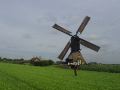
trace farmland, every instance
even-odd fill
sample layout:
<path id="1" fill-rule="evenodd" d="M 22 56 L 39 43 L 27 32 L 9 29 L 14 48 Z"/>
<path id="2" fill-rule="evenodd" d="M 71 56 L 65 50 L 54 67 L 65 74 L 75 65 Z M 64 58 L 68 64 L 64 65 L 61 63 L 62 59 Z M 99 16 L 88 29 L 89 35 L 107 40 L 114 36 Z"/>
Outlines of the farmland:
<path id="1" fill-rule="evenodd" d="M 74 76 L 73 71 L 69 69 L 66 69 L 58 68 L 54 66 L 38 67 L 27 65 L 23 65 L 4 63 L 0 63 L 0 90 L 120 90 L 120 73 L 113 73 L 101 72 L 89 71 L 85 71 L 79 70 L 78 73 L 78 77 Z"/>

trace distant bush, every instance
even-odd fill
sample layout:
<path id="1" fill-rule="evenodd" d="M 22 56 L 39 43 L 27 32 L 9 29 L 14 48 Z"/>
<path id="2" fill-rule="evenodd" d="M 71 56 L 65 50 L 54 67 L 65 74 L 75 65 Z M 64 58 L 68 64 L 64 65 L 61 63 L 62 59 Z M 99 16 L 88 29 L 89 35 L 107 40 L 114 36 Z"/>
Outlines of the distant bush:
<path id="1" fill-rule="evenodd" d="M 57 65 L 62 64 L 62 61 L 57 61 L 55 62 Z"/>
<path id="2" fill-rule="evenodd" d="M 79 69 L 93 71 L 106 72 L 119 73 L 120 73 L 120 65 L 115 64 L 117 65 L 113 64 L 90 64 L 86 65 L 80 65 Z"/>
<path id="3" fill-rule="evenodd" d="M 46 66 L 53 65 L 55 63 L 51 60 L 42 60 L 38 61 L 31 61 L 31 64 L 35 66 Z"/>
<path id="4" fill-rule="evenodd" d="M 96 62 L 90 62 L 88 63 L 89 65 L 94 64 L 99 64 Z"/>
<path id="5" fill-rule="evenodd" d="M 81 65 L 79 66 L 79 70 L 83 70 L 92 71 L 105 72 L 116 73 L 120 73 L 120 64 L 89 64 L 85 65 Z M 57 65 L 56 67 L 67 69 L 69 69 L 69 66 L 65 64 L 61 65 Z"/>
<path id="6" fill-rule="evenodd" d="M 24 60 L 23 58 L 19 59 L 15 59 L 3 58 L 0 57 L 0 62 L 8 63 L 19 64 L 31 64 L 35 66 L 44 66 L 53 65 L 54 63 L 54 61 L 50 60 L 42 60 L 42 58 L 40 57 L 34 57 L 30 60 Z"/>
<path id="7" fill-rule="evenodd" d="M 23 58 L 19 59 L 15 59 L 5 58 L 1 58 L 0 56 L 0 62 L 8 63 L 17 64 L 23 64 L 30 63 L 30 60 L 24 60 Z"/>
<path id="8" fill-rule="evenodd" d="M 54 61 L 52 60 L 48 60 L 49 64 L 49 65 L 53 65 L 54 63 Z"/>

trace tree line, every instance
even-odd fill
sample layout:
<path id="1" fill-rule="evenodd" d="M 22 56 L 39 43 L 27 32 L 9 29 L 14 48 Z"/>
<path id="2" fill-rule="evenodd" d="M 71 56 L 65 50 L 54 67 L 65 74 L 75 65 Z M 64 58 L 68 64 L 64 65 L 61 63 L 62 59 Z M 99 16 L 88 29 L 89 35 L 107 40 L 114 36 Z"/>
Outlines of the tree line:
<path id="1" fill-rule="evenodd" d="M 19 64 L 28 64 L 36 66 L 47 66 L 55 64 L 54 63 L 54 61 L 52 60 L 43 60 L 43 59 L 39 57 L 38 59 L 38 57 L 34 57 L 29 60 L 26 60 L 22 58 L 18 59 L 4 58 L 0 57 L 0 62 L 8 63 Z"/>

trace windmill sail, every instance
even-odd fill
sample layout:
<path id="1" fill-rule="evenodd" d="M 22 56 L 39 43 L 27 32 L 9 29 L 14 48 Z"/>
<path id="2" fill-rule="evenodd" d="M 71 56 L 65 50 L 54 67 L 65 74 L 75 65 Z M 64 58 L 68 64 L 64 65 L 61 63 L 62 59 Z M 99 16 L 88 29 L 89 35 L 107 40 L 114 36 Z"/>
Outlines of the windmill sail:
<path id="1" fill-rule="evenodd" d="M 79 31 L 81 34 L 88 23 L 90 19 L 90 17 L 86 16 L 78 29 L 76 33 L 76 35 Z"/>
<path id="2" fill-rule="evenodd" d="M 68 51 L 70 47 L 70 40 L 66 45 L 65 47 L 58 57 L 59 59 L 63 60 L 64 57 Z"/>
<path id="3" fill-rule="evenodd" d="M 52 27 L 66 34 L 70 36 L 72 36 L 71 33 L 73 33 L 69 31 L 56 24 L 55 23 Z"/>
<path id="4" fill-rule="evenodd" d="M 81 38 L 80 39 L 80 44 L 81 44 L 97 52 L 99 51 L 100 47 L 87 41 Z"/>

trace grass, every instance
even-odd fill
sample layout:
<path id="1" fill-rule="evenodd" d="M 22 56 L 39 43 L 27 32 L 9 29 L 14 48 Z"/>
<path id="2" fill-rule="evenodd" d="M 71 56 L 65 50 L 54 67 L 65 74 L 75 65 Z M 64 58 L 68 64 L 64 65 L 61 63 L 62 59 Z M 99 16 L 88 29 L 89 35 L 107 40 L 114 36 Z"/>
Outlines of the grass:
<path id="1" fill-rule="evenodd" d="M 79 70 L 78 72 L 78 76 L 77 77 L 75 76 L 74 75 L 72 70 L 59 68 L 52 66 L 42 67 L 38 67 L 26 65 L 21 65 L 5 63 L 0 63 L 0 90 L 120 90 L 120 73 L 111 73 L 103 72 L 87 71 L 83 71 Z"/>

